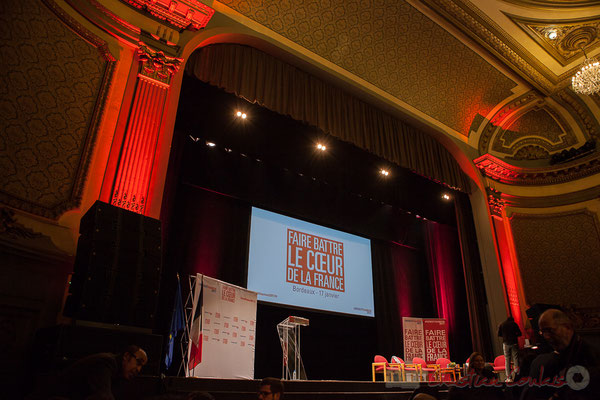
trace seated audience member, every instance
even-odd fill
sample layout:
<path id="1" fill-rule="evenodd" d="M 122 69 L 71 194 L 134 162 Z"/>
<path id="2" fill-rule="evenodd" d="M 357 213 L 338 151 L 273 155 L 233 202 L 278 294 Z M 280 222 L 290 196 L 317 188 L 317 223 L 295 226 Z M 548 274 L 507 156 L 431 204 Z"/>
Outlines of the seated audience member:
<path id="1" fill-rule="evenodd" d="M 540 333 L 552 348 L 552 352 L 539 355 L 532 362 L 529 375 L 532 381 L 537 384 L 528 385 L 523 392 L 522 399 L 600 399 L 600 350 L 591 345 L 581 338 L 574 330 L 573 323 L 565 313 L 556 309 L 548 309 L 541 315 L 538 322 Z"/>
<path id="2" fill-rule="evenodd" d="M 263 379 L 260 384 L 260 387 L 258 393 L 258 398 L 266 400 L 280 400 L 283 398 L 284 390 L 283 384 L 280 379 L 268 377 Z"/>
<path id="3" fill-rule="evenodd" d="M 112 400 L 119 398 L 119 391 L 124 381 L 133 379 L 138 375 L 148 359 L 145 351 L 137 346 L 131 345 L 121 354 L 103 353 L 94 354 L 79 360 L 59 373 L 58 377 L 30 397 L 30 399 L 64 399 L 77 400 L 81 399 Z"/>
<path id="4" fill-rule="evenodd" d="M 467 400 L 484 399 L 488 400 L 503 399 L 504 396 L 501 388 L 495 387 L 497 380 L 492 368 L 486 365 L 483 355 L 478 352 L 473 352 L 469 358 L 469 363 L 466 376 L 456 385 L 449 386 L 448 400 Z"/>
<path id="5" fill-rule="evenodd" d="M 495 379 L 496 377 L 491 367 L 486 365 L 484 358 L 482 354 L 478 352 L 473 352 L 469 358 L 469 363 L 467 371 L 467 375 L 474 375 L 479 380 L 486 379 L 491 381 Z"/>

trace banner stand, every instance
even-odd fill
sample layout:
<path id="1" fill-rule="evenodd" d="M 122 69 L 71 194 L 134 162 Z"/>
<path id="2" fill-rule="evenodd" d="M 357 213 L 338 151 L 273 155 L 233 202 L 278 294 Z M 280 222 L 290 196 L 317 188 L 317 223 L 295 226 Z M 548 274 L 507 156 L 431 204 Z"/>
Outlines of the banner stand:
<path id="1" fill-rule="evenodd" d="M 201 276 L 189 275 L 188 278 L 188 294 L 184 303 L 184 314 L 185 324 L 180 343 L 180 349 L 182 360 L 178 370 L 177 376 L 181 376 L 182 368 L 186 377 L 190 377 L 190 373 L 188 367 L 188 354 L 190 335 L 189 326 L 191 325 L 191 321 L 193 317 L 193 307 L 194 291 L 196 287 L 196 279 L 201 279 Z"/>
<path id="2" fill-rule="evenodd" d="M 188 328 L 186 361 L 183 365 L 186 377 L 220 378 L 231 379 L 254 379 L 254 367 L 257 301 L 257 293 L 247 289 L 200 274 L 190 277 L 190 294 L 187 298 L 186 305 L 186 320 Z"/>

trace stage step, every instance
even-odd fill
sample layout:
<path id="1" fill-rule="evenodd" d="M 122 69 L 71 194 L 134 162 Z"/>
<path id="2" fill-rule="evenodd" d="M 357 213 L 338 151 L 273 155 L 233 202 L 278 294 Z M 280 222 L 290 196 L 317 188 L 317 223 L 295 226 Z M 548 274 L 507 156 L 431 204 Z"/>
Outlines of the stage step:
<path id="1" fill-rule="evenodd" d="M 408 400 L 415 389 L 425 383 L 404 383 L 394 382 L 390 383 L 361 381 L 284 381 L 285 393 L 285 400 L 313 399 L 318 400 L 358 399 L 363 400 Z M 261 380 L 189 378 L 169 377 L 160 378 L 156 377 L 140 377 L 136 385 L 138 389 L 137 396 L 146 397 L 153 394 L 183 395 L 195 392 L 208 392 L 217 400 L 244 400 L 257 398 L 256 394 Z M 446 398 L 446 390 L 440 390 L 440 399 Z"/>

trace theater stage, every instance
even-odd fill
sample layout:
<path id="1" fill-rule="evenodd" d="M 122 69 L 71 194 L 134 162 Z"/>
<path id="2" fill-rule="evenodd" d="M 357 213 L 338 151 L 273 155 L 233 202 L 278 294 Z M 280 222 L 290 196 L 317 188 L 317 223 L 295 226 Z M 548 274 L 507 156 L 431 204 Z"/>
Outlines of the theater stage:
<path id="1" fill-rule="evenodd" d="M 388 382 L 316 380 L 308 380 L 306 381 L 284 381 L 285 393 L 285 399 L 321 399 L 325 400 L 342 399 L 370 400 L 381 399 L 393 399 L 398 400 L 409 399 L 414 390 L 421 385 L 426 387 L 427 383 L 408 382 Z M 207 392 L 214 396 L 216 400 L 231 400 L 254 399 L 261 380 L 230 379 L 185 378 L 175 377 L 153 377 L 145 376 L 138 378 L 132 388 L 131 398 L 143 398 L 158 394 L 173 395 L 182 395 L 194 392 Z M 440 388 L 440 398 L 446 398 L 447 388 Z"/>

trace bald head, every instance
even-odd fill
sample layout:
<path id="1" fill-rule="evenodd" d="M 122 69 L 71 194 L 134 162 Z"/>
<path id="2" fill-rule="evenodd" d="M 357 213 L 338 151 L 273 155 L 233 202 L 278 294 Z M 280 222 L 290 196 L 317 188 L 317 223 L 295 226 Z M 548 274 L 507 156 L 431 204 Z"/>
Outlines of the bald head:
<path id="1" fill-rule="evenodd" d="M 540 333 L 551 346 L 557 351 L 564 351 L 569 345 L 574 333 L 573 323 L 565 313 L 557 309 L 548 309 L 540 317 L 538 323 L 540 329 Z"/>

